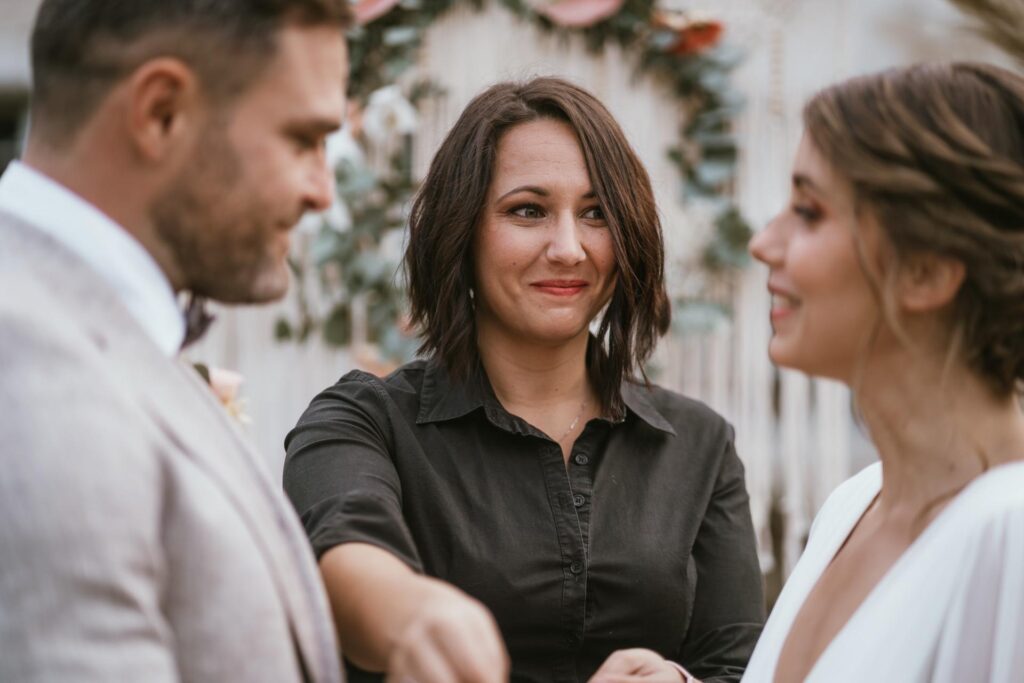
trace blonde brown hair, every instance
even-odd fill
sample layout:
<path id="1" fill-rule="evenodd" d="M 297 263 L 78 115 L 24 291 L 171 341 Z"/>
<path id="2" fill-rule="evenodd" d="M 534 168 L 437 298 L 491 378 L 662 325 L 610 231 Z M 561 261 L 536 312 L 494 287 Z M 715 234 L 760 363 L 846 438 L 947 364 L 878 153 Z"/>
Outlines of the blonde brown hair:
<path id="1" fill-rule="evenodd" d="M 879 224 L 896 267 L 910 254 L 931 252 L 957 259 L 965 265 L 966 276 L 952 306 L 952 350 L 1000 396 L 1020 391 L 1024 382 L 1024 78 L 999 67 L 977 63 L 925 64 L 850 80 L 821 91 L 804 108 L 806 132 L 837 173 L 852 183 L 857 209 L 870 211 Z"/>

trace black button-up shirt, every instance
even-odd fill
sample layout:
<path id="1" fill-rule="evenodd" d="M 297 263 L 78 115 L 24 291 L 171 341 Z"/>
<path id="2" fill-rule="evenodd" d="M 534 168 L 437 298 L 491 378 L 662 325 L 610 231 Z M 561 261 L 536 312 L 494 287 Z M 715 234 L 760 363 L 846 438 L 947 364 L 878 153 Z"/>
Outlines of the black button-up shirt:
<path id="1" fill-rule="evenodd" d="M 511 656 L 513 682 L 585 682 L 615 649 L 646 647 L 682 664 L 704 681 L 739 681 L 764 621 L 762 587 L 743 473 L 728 423 L 704 405 L 663 389 L 627 383 L 621 387 L 626 413 L 613 420 L 591 419 L 575 442 L 567 465 L 558 444 L 499 404 L 483 371 L 467 382 L 455 383 L 438 363 L 417 360 L 383 379 L 355 370 L 315 398 L 286 440 L 285 488 L 300 515 L 318 557 L 339 543 L 366 542 L 386 549 L 417 571 L 451 582 L 486 605 L 495 616 Z M 348 666 L 350 682 L 381 680 Z"/>

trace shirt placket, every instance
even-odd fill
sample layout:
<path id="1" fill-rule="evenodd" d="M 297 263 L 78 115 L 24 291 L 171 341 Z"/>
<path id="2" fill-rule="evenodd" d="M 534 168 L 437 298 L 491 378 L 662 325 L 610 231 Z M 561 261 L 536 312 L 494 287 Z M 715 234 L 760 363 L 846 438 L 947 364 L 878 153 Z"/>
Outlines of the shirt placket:
<path id="1" fill-rule="evenodd" d="M 563 458 L 561 447 L 547 440 L 543 446 L 543 463 L 545 478 L 562 557 L 562 619 L 565 645 L 570 656 L 558 664 L 555 672 L 558 681 L 576 682 L 575 658 L 571 655 L 580 649 L 585 635 L 589 560 L 589 529 L 593 476 L 595 434 L 596 424 L 587 427 L 574 445 L 567 463 Z"/>

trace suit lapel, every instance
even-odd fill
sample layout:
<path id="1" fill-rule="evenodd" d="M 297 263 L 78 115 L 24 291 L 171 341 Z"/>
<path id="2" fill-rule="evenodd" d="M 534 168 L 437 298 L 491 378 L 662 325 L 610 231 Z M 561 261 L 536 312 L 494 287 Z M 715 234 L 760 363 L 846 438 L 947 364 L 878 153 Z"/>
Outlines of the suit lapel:
<path id="1" fill-rule="evenodd" d="M 206 433 L 219 432 L 216 452 L 196 442 L 189 451 L 222 482 L 222 486 L 236 498 L 236 506 L 250 515 L 250 524 L 264 524 L 264 536 L 276 535 L 276 547 L 265 550 L 268 562 L 276 567 L 281 586 L 282 597 L 291 607 L 292 614 L 311 615 L 301 619 L 293 619 L 293 629 L 308 672 L 314 681 L 334 681 L 339 674 L 331 671 L 339 669 L 336 659 L 337 646 L 332 628 L 323 629 L 318 624 L 330 624 L 330 613 L 306 537 L 279 485 L 274 482 L 263 463 L 241 435 L 230 417 L 195 370 L 186 364 L 179 363 L 176 368 L 183 377 L 195 405 L 201 404 L 207 409 L 202 411 L 212 424 Z M 235 466 L 217 453 L 232 454 L 231 458 L 245 474 L 243 479 L 231 481 Z"/>
<path id="2" fill-rule="evenodd" d="M 336 645 L 327 604 L 312 557 L 299 524 L 280 491 L 207 386 L 191 367 L 163 355 L 124 307 L 108 283 L 70 252 L 41 232 L 0 214 L 0 248 L 13 248 L 19 255 L 19 266 L 27 266 L 81 324 L 100 352 L 112 358 L 111 365 L 120 383 L 137 396 L 146 411 L 182 452 L 210 475 L 240 515 L 275 578 L 279 596 L 288 613 L 302 662 L 312 681 L 338 681 L 340 676 Z"/>

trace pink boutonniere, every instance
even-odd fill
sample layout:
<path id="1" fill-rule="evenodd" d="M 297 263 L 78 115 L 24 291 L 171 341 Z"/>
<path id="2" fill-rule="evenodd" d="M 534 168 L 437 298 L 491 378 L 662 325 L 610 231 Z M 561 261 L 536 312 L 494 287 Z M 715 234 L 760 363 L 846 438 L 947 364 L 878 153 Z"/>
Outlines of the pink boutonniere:
<path id="1" fill-rule="evenodd" d="M 239 392 L 240 387 L 245 378 L 239 373 L 221 368 L 211 367 L 201 363 L 195 363 L 194 367 L 207 383 L 218 400 L 232 418 L 243 424 L 248 424 L 252 421 L 245 411 L 245 399 L 240 397 Z"/>

